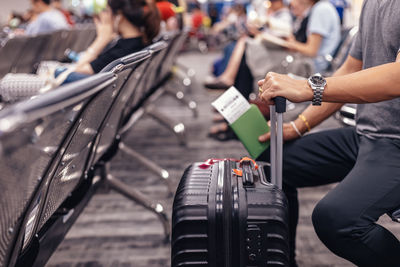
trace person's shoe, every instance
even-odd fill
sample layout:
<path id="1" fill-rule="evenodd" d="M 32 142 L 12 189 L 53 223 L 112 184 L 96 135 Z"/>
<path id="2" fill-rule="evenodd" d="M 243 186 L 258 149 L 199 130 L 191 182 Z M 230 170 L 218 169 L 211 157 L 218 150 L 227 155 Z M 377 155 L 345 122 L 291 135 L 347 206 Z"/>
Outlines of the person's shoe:
<path id="1" fill-rule="evenodd" d="M 229 126 L 227 122 L 223 122 L 215 125 L 211 128 L 208 134 L 208 137 L 212 138 L 218 141 L 224 142 L 225 141 L 233 140 L 237 140 L 238 138 L 234 132 Z"/>
<path id="2" fill-rule="evenodd" d="M 214 80 L 216 81 L 208 82 L 204 83 L 204 86 L 209 89 L 216 90 L 226 90 L 230 88 L 232 86 L 226 83 L 219 80 Z"/>

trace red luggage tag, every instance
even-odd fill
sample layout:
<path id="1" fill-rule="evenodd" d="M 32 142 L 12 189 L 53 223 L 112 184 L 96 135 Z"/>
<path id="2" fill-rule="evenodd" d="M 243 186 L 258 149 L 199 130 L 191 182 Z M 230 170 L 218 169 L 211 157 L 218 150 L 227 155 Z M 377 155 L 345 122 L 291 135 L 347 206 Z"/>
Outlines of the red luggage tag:
<path id="1" fill-rule="evenodd" d="M 231 160 L 229 161 L 239 162 L 239 160 L 238 159 L 228 158 L 221 159 L 215 158 L 210 158 L 200 165 L 198 167 L 202 169 L 208 169 L 208 168 L 216 163 L 221 162 L 219 161 Z"/>

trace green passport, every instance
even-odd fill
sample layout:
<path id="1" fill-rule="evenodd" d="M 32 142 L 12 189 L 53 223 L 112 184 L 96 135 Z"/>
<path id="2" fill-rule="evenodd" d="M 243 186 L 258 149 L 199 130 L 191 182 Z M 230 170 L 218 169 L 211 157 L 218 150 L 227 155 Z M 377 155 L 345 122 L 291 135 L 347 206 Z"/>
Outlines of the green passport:
<path id="1" fill-rule="evenodd" d="M 234 122 L 230 126 L 236 134 L 247 150 L 252 158 L 256 158 L 263 152 L 267 149 L 269 145 L 269 141 L 261 144 L 258 140 L 259 136 L 269 132 L 269 127 L 264 117 L 256 105 L 252 104 L 251 103 L 251 107 L 244 113 Z"/>

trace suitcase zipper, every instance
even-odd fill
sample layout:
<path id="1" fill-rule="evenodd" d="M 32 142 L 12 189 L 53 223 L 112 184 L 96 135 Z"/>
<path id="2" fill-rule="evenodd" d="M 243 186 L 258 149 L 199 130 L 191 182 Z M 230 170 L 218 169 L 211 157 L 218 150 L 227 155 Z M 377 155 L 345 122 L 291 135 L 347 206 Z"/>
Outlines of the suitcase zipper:
<path id="1" fill-rule="evenodd" d="M 225 251 L 224 240 L 225 242 L 224 233 L 224 186 L 225 178 L 224 174 L 225 170 L 225 162 L 221 161 L 223 162 L 218 162 L 218 172 L 216 184 L 215 199 L 215 218 L 214 225 L 210 226 L 215 228 L 215 243 L 216 241 L 215 247 L 216 251 L 215 252 L 215 260 L 210 261 L 215 263 L 214 267 L 225 266 L 224 261 L 225 263 L 225 257 L 221 257 L 221 255 L 225 255 Z"/>
<path id="2" fill-rule="evenodd" d="M 225 260 L 224 265 L 226 267 L 232 267 L 231 261 L 232 253 L 232 239 L 231 235 L 232 229 L 232 190 L 231 181 L 232 171 L 231 173 L 232 168 L 230 162 L 231 161 L 224 161 L 224 184 L 223 189 L 224 193 L 223 208 L 223 218 L 224 238 L 223 242 L 224 246 L 224 256 Z"/>

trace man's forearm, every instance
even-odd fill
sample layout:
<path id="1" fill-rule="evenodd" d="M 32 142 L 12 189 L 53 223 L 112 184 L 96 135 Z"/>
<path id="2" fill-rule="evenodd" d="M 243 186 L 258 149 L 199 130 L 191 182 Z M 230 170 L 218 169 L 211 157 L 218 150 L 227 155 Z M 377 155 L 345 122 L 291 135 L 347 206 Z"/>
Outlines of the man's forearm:
<path id="1" fill-rule="evenodd" d="M 328 78 L 327 81 L 327 87 L 324 92 L 323 97 L 323 102 L 348 103 L 369 103 L 378 102 L 400 97 L 400 62 L 395 62 L 363 70 L 356 73 L 349 74 L 344 76 Z"/>
<path id="2" fill-rule="evenodd" d="M 312 128 L 318 125 L 338 110 L 343 106 L 343 103 L 322 103 L 322 106 L 315 106 L 309 105 L 302 113 L 308 121 L 310 128 Z M 337 77 L 349 74 L 361 70 L 362 66 L 362 62 L 351 57 L 348 57 L 346 61 L 331 77 Z M 302 119 L 298 118 L 294 121 L 299 131 L 304 133 L 309 129 Z"/>

